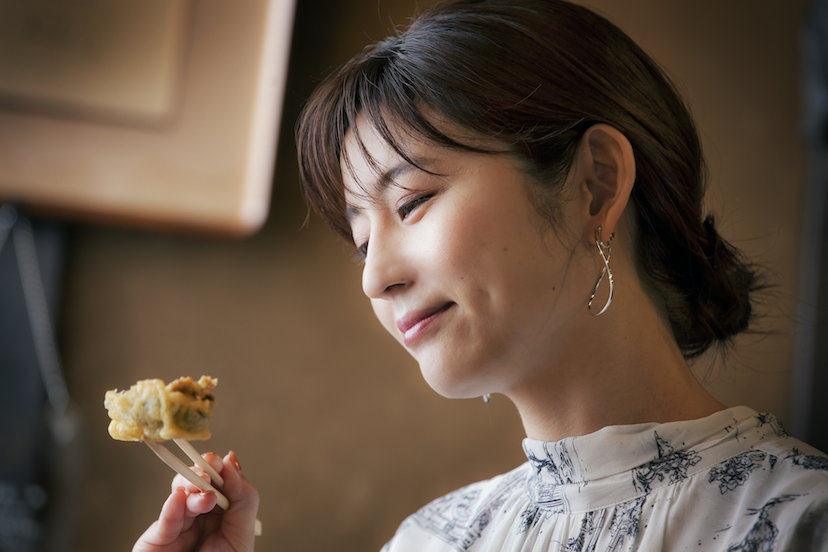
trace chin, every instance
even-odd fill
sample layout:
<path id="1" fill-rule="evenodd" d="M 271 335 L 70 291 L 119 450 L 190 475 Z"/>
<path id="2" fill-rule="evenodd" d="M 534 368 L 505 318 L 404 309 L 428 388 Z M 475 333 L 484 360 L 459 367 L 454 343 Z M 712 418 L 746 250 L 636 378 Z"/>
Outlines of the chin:
<path id="1" fill-rule="evenodd" d="M 427 384 L 437 393 L 442 396 L 449 399 L 464 399 L 482 396 L 486 392 L 477 390 L 479 383 L 475 382 L 472 375 L 463 373 L 454 368 L 426 363 L 419 361 L 421 373 Z"/>

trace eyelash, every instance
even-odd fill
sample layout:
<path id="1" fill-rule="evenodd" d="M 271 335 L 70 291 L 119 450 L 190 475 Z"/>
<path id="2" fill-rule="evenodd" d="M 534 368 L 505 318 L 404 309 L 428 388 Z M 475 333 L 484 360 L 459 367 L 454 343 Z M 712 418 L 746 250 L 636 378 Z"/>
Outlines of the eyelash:
<path id="1" fill-rule="evenodd" d="M 360 263 L 364 263 L 367 256 L 368 242 L 366 241 L 355 249 L 353 253 L 353 258 L 354 262 Z"/>
<path id="2" fill-rule="evenodd" d="M 397 214 L 401 220 L 405 220 L 413 211 L 436 195 L 436 193 L 430 193 L 415 198 L 401 205 L 397 210 Z M 355 262 L 363 263 L 367 257 L 368 245 L 368 241 L 365 241 L 357 247 L 353 254 L 353 257 Z"/>
<path id="3" fill-rule="evenodd" d="M 425 194 L 426 195 L 419 196 L 407 202 L 402 205 L 397 209 L 397 213 L 401 220 L 405 220 L 405 218 L 409 215 L 418 207 L 429 200 L 434 197 L 435 193 Z"/>

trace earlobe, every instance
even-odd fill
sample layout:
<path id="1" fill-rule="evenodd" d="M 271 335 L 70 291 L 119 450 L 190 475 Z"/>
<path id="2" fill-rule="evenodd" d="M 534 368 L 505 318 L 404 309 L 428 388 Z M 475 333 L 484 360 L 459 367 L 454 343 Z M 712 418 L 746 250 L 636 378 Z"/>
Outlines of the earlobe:
<path id="1" fill-rule="evenodd" d="M 592 239 L 596 227 L 601 226 L 604 234 L 608 236 L 614 232 L 629 199 L 635 180 L 635 162 L 631 144 L 623 134 L 612 126 L 604 124 L 595 124 L 584 133 L 581 141 L 579 159 L 588 197 L 588 219 L 585 229 L 587 239 Z"/>

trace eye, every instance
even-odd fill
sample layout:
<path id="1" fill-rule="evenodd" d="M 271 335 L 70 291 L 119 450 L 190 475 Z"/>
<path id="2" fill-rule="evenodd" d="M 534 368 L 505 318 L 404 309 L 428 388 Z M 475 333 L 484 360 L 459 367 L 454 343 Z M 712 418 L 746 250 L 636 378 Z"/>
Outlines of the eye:
<path id="1" fill-rule="evenodd" d="M 368 246 L 368 242 L 366 241 L 360 245 L 355 248 L 353 255 L 353 261 L 360 263 L 364 263 L 367 256 Z"/>
<path id="2" fill-rule="evenodd" d="M 406 202 L 397 209 L 397 213 L 401 220 L 405 220 L 411 213 L 421 205 L 425 203 L 436 195 L 435 193 L 432 193 L 418 196 Z"/>

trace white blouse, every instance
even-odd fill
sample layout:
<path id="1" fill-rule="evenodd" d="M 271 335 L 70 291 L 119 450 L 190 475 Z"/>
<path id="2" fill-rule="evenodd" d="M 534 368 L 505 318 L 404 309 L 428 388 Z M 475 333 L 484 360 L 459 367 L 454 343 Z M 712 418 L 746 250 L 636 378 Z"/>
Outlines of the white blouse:
<path id="1" fill-rule="evenodd" d="M 529 461 L 509 473 L 465 487 L 438 499 L 408 518 L 381 552 L 608 551 L 672 551 L 685 550 L 741 552 L 828 551 L 828 456 L 790 436 L 775 417 L 737 406 L 698 420 L 607 427 L 588 435 L 547 442 L 526 439 L 522 445 Z"/>

